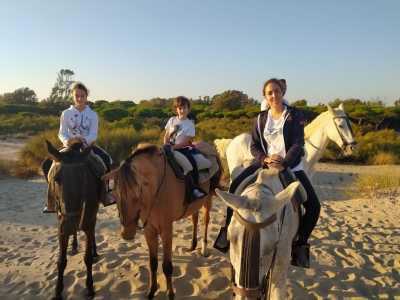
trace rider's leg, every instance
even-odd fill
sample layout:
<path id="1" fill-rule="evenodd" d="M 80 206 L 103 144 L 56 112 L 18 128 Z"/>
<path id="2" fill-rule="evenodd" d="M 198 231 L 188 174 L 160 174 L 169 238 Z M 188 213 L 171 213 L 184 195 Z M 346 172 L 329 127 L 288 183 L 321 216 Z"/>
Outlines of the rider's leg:
<path id="1" fill-rule="evenodd" d="M 298 265 L 304 267 L 308 267 L 309 263 L 307 257 L 306 251 L 308 251 L 305 245 L 307 242 L 313 230 L 317 223 L 320 213 L 321 206 L 318 198 L 312 185 L 304 171 L 303 170 L 294 172 L 296 177 L 302 184 L 307 194 L 307 201 L 302 204 L 305 210 L 305 213 L 302 218 L 303 232 L 304 237 L 303 240 L 298 240 L 296 250 L 295 248 L 297 259 Z"/>

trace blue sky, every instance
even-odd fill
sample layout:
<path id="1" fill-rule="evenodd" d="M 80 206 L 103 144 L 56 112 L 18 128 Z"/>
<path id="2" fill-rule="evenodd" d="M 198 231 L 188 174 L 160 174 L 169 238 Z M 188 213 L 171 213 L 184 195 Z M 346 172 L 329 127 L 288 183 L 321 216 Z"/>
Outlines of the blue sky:
<path id="1" fill-rule="evenodd" d="M 335 99 L 359 98 L 364 101 L 379 98 L 390 105 L 400 98 L 400 17 L 400 1 L 394 0 L 377 1 L 363 0 L 243 1 L 192 0 L 168 1 L 118 1 L 0 0 L 0 95 L 22 87 L 33 89 L 40 100 L 48 97 L 61 69 L 69 69 L 75 72 L 74 79 L 85 83 L 91 91 L 90 100 L 132 100 L 136 102 L 157 97 L 167 98 L 182 95 L 189 97 L 210 96 L 232 89 L 241 91 L 262 102 L 262 84 L 271 77 L 286 78 L 288 85 L 286 97 L 290 102 L 305 98 L 310 106 L 329 102 Z"/>

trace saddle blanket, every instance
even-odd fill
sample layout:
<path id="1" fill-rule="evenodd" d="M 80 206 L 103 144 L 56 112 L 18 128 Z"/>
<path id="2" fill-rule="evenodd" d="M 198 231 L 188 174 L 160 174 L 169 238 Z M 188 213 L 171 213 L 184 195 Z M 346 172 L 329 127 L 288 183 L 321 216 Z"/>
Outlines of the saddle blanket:
<path id="1" fill-rule="evenodd" d="M 216 159 L 214 156 L 210 156 L 206 157 L 201 154 L 195 154 L 193 156 L 196 162 L 199 172 L 199 184 L 203 183 L 212 177 L 219 169 L 219 167 Z M 173 153 L 176 160 L 183 170 L 183 173 L 185 176 L 188 172 L 193 170 L 192 166 L 188 159 L 181 153 L 178 151 L 174 151 Z"/>

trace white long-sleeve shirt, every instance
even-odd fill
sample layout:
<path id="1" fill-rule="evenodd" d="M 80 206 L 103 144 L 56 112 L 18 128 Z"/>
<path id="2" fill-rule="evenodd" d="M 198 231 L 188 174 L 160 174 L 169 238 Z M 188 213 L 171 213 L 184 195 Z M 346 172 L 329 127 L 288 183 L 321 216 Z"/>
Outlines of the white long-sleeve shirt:
<path id="1" fill-rule="evenodd" d="M 65 147 L 68 140 L 73 137 L 82 137 L 86 139 L 86 143 L 88 144 L 95 141 L 98 135 L 98 117 L 97 113 L 90 109 L 88 106 L 81 112 L 72 105 L 68 109 L 64 110 L 61 116 L 60 121 L 60 128 L 58 137 Z"/>

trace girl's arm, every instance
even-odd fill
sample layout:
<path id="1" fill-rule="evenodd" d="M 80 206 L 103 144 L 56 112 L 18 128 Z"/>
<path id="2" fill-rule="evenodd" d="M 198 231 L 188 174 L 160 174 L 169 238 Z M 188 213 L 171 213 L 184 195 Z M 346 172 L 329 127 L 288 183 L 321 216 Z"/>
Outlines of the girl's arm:
<path id="1" fill-rule="evenodd" d="M 82 137 L 86 139 L 86 144 L 90 144 L 94 142 L 97 139 L 98 135 L 98 117 L 97 113 L 94 113 L 91 120 L 89 133 L 88 136 L 84 137 Z"/>
<path id="2" fill-rule="evenodd" d="M 164 137 L 164 145 L 165 145 L 169 144 L 169 140 L 170 134 L 168 130 L 166 130 Z"/>
<path id="3" fill-rule="evenodd" d="M 60 127 L 58 136 L 60 140 L 63 144 L 65 146 L 67 146 L 67 143 L 69 139 L 68 134 L 68 126 L 65 115 L 65 111 L 63 111 L 61 116 L 60 119 Z"/>
<path id="4" fill-rule="evenodd" d="M 186 146 L 192 137 L 190 136 L 185 136 L 182 142 L 174 145 L 170 148 L 174 149 L 178 149 L 181 148 L 186 147 Z"/>

